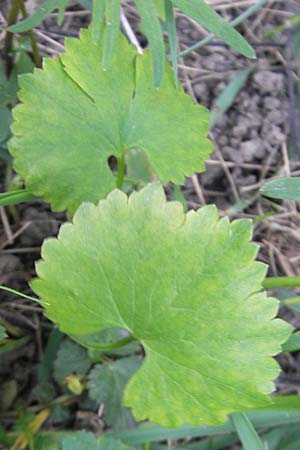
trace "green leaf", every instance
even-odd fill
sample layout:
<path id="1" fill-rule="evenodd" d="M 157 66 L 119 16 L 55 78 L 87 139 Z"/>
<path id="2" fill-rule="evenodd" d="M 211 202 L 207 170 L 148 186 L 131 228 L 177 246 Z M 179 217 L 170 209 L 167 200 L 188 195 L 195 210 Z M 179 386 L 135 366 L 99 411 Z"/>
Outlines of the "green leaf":
<path id="1" fill-rule="evenodd" d="M 38 367 L 38 380 L 40 384 L 44 384 L 48 382 L 51 374 L 58 350 L 59 346 L 63 336 L 58 329 L 54 328 L 50 335 L 44 352 L 43 357 Z"/>
<path id="2" fill-rule="evenodd" d="M 168 38 L 170 49 L 171 55 L 171 59 L 174 75 L 175 82 L 177 86 L 178 81 L 178 77 L 177 46 L 176 23 L 176 19 L 174 14 L 173 5 L 170 0 L 165 0 L 166 27 L 168 32 Z"/>
<path id="3" fill-rule="evenodd" d="M 170 439 L 175 440 L 187 438 L 220 435 L 227 433 L 231 433 L 235 431 L 232 421 L 228 420 L 224 425 L 216 427 L 208 426 L 194 427 L 189 425 L 185 425 L 179 428 L 173 429 L 164 428 L 158 425 L 148 424 L 143 424 L 132 430 L 128 430 L 120 432 L 115 432 L 107 435 L 113 438 L 118 439 L 130 445 L 136 445 L 145 443 Z M 246 414 L 255 428 L 277 427 L 280 425 L 288 424 L 288 425 L 300 423 L 300 412 L 289 412 L 289 409 L 278 411 L 264 412 L 258 411 Z"/>
<path id="4" fill-rule="evenodd" d="M 153 65 L 153 74 L 154 82 L 155 86 L 160 87 L 165 71 L 165 48 L 164 44 L 162 31 L 160 23 L 157 14 L 155 6 L 152 0 L 135 0 L 136 5 L 142 19 L 142 24 L 141 22 L 142 29 L 147 37 L 152 55 Z"/>
<path id="5" fill-rule="evenodd" d="M 12 120 L 12 116 L 11 112 L 9 108 L 3 104 L 0 104 L 0 144 L 5 142 L 10 136 L 10 127 Z"/>
<path id="6" fill-rule="evenodd" d="M 136 149 L 129 149 L 126 155 L 127 175 L 132 181 L 136 181 L 138 185 L 138 183 L 146 184 L 154 180 L 154 174 L 152 170 L 148 160 L 144 152 L 140 150 Z"/>
<path id="7" fill-rule="evenodd" d="M 36 70 L 34 74 L 21 77 L 19 98 L 24 103 L 15 107 L 13 130 L 15 137 L 10 143 L 10 150 L 15 158 L 14 166 L 25 181 L 27 190 L 32 194 L 43 197 L 52 204 L 54 210 L 68 209 L 72 213 L 84 201 L 94 202 L 106 196 L 116 185 L 116 180 L 109 167 L 107 160 L 112 155 L 119 159 L 131 148 L 143 149 L 151 166 L 163 183 L 171 181 L 182 185 L 185 176 L 205 169 L 204 162 L 211 150 L 211 144 L 207 137 L 209 116 L 205 108 L 197 105 L 180 87 L 176 90 L 171 69 L 167 68 L 161 88 L 154 88 L 151 77 L 152 65 L 149 52 L 137 57 L 136 49 L 121 35 L 109 67 L 105 72 L 101 66 L 102 48 L 92 43 L 90 32 L 84 29 L 80 39 L 66 39 L 66 51 L 59 60 L 45 59 L 44 70 Z"/>
<path id="8" fill-rule="evenodd" d="M 78 0 L 78 2 L 83 8 L 88 10 L 92 10 L 93 4 L 92 5 L 92 0 Z M 96 2 L 93 3 L 100 3 L 96 1 Z"/>
<path id="9" fill-rule="evenodd" d="M 59 0 L 57 8 L 58 8 L 59 12 L 57 20 L 58 26 L 61 26 L 63 22 L 65 10 L 69 2 L 69 0 Z"/>
<path id="10" fill-rule="evenodd" d="M 122 406 L 122 399 L 124 388 L 131 377 L 137 370 L 140 366 L 142 361 L 140 356 L 132 356 L 131 357 L 123 358 L 116 361 L 109 361 L 100 365 L 98 365 L 90 372 L 88 387 L 90 397 L 99 404 L 104 402 L 104 416 L 107 424 L 113 428 L 116 431 L 132 427 L 134 423 L 132 416 L 129 409 Z"/>
<path id="11" fill-rule="evenodd" d="M 103 38 L 104 42 L 104 48 L 102 58 L 102 62 L 104 70 L 108 68 L 112 59 L 114 50 L 116 46 L 118 40 L 120 29 L 120 0 L 106 0 L 105 5 L 105 21 L 106 25 Z"/>
<path id="12" fill-rule="evenodd" d="M 118 440 L 114 440 L 103 437 L 100 441 L 99 449 L 97 450 L 134 450 L 133 448 L 126 445 L 122 443 Z"/>
<path id="13" fill-rule="evenodd" d="M 220 38 L 226 43 L 243 55 L 250 58 L 255 58 L 255 52 L 248 42 L 229 24 L 220 16 L 214 11 L 212 7 L 206 4 L 204 0 L 170 0 L 186 14 L 210 31 Z"/>
<path id="14" fill-rule="evenodd" d="M 300 349 L 300 331 L 299 331 L 290 335 L 289 339 L 282 345 L 282 350 L 285 352 L 290 352 L 299 351 Z"/>
<path id="15" fill-rule="evenodd" d="M 291 296 L 293 297 L 288 297 L 282 300 L 281 301 L 281 305 L 287 306 L 289 308 L 298 313 L 300 312 L 300 296 Z M 286 292 L 286 289 L 283 290 Z"/>
<path id="16" fill-rule="evenodd" d="M 210 31 L 240 53 L 249 58 L 255 58 L 255 52 L 251 46 L 233 27 L 214 11 L 212 7 L 206 4 L 204 0 L 170 0 L 185 13 L 205 28 Z"/>
<path id="17" fill-rule="evenodd" d="M 284 450 L 298 450 L 300 446 L 300 438 L 299 438 L 295 440 L 292 440 L 294 441 L 288 443 L 288 444 L 284 446 Z"/>
<path id="18" fill-rule="evenodd" d="M 86 431 L 83 431 L 75 433 L 74 434 L 73 436 L 69 436 L 63 439 L 63 450 L 100 450 L 100 445 L 97 441 L 95 437 L 92 433 L 84 432 Z"/>
<path id="19" fill-rule="evenodd" d="M 24 51 L 20 51 L 14 64 L 14 66 L 9 79 L 4 81 L 0 86 L 0 100 L 3 104 L 11 106 L 15 105 L 17 98 L 17 92 L 19 87 L 18 84 L 18 76 L 22 74 L 33 72 L 34 68 L 33 62 L 29 55 Z"/>
<path id="20" fill-rule="evenodd" d="M 62 443 L 63 447 L 62 450 L 130 450 L 131 447 L 129 447 L 118 440 L 102 437 L 99 443 L 95 436 L 91 433 L 83 431 L 73 433 L 71 436 L 69 436 L 64 438 Z"/>
<path id="21" fill-rule="evenodd" d="M 155 8 L 156 8 L 156 12 L 157 16 L 161 18 L 163 20 L 165 20 L 165 13 L 164 0 L 152 0 L 153 3 Z"/>
<path id="22" fill-rule="evenodd" d="M 16 204 L 29 201 L 35 199 L 33 195 L 29 193 L 25 190 L 15 190 L 17 191 L 13 191 L 2 193 L 0 193 L 0 206 L 4 206 Z"/>
<path id="23" fill-rule="evenodd" d="M 237 74 L 233 79 L 226 87 L 218 97 L 215 101 L 214 105 L 211 112 L 210 121 L 210 128 L 213 128 L 221 117 L 226 113 L 233 103 L 236 97 L 246 82 L 249 76 L 253 70 L 253 67 L 248 67 Z"/>
<path id="24" fill-rule="evenodd" d="M 290 334 L 291 326 L 278 319 L 272 320 L 278 310 L 278 302 L 259 291 L 267 269 L 264 264 L 254 261 L 258 246 L 248 242 L 251 237 L 251 221 L 239 220 L 229 223 L 227 217 L 219 221 L 216 208 L 210 205 L 184 215 L 180 203 L 167 202 L 161 184 L 151 184 L 139 192 L 133 193 L 128 200 L 125 194 L 116 190 L 97 206 L 90 204 L 82 205 L 74 216 L 74 223 L 61 226 L 58 239 L 49 239 L 43 244 L 42 261 L 37 264 L 38 279 L 33 281 L 32 288 L 47 303 L 45 314 L 66 333 L 89 334 L 112 326 L 125 328 L 143 345 L 146 357 L 142 366 L 127 384 L 124 395 L 124 405 L 131 407 L 136 420 L 149 419 L 170 427 L 179 427 L 182 423 L 199 424 L 219 424 L 225 421 L 228 413 L 266 405 L 270 401 L 266 394 L 273 389 L 272 379 L 278 375 L 278 364 L 270 357 L 280 351 L 280 345 Z"/>
<path id="25" fill-rule="evenodd" d="M 28 343 L 31 339 L 31 336 L 24 336 L 24 337 L 17 339 L 9 339 L 7 338 L 1 343 L 0 348 L 0 354 L 3 354 L 10 351 L 15 350 L 22 347 Z"/>
<path id="26" fill-rule="evenodd" d="M 102 32 L 103 34 L 104 16 L 105 12 L 106 0 L 96 1 L 98 0 L 93 0 L 92 5 L 92 19 L 91 30 L 92 40 L 95 44 L 99 44 L 101 40 Z"/>
<path id="27" fill-rule="evenodd" d="M 70 0 L 46 0 L 42 5 L 38 7 L 36 11 L 30 16 L 23 20 L 17 24 L 11 26 L 7 29 L 11 32 L 16 33 L 27 31 L 39 25 L 47 16 L 49 14 L 56 9 L 59 9 L 58 24 L 61 25 L 63 17 L 64 11 L 69 1 Z"/>
<path id="28" fill-rule="evenodd" d="M 0 341 L 3 341 L 7 336 L 5 328 L 2 326 L 0 326 Z"/>
<path id="29" fill-rule="evenodd" d="M 269 405 L 263 408 L 264 411 L 286 411 L 290 412 L 292 411 L 296 412 L 300 412 L 300 396 L 298 395 L 279 395 L 272 398 L 272 403 Z"/>
<path id="30" fill-rule="evenodd" d="M 86 349 L 77 344 L 69 339 L 65 339 L 61 344 L 56 357 L 54 364 L 54 377 L 57 382 L 63 383 L 65 379 L 68 375 L 74 374 L 79 375 L 85 375 L 91 366 L 91 362 L 88 356 Z"/>
<path id="31" fill-rule="evenodd" d="M 264 184 L 260 191 L 264 196 L 281 199 L 300 201 L 300 178 L 283 178 L 281 179 L 275 180 L 268 182 Z"/>
<path id="32" fill-rule="evenodd" d="M 231 419 L 233 423 L 242 444 L 244 450 L 266 450 L 263 444 L 246 414 L 238 413 L 232 415 Z"/>

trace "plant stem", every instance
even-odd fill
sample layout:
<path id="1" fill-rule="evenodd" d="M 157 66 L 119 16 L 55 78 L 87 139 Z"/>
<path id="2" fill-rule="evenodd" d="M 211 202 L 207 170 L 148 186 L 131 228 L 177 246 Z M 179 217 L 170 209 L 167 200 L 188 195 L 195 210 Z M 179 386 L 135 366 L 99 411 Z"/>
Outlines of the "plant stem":
<path id="1" fill-rule="evenodd" d="M 125 156 L 124 154 L 119 158 L 117 160 L 118 175 L 117 178 L 117 188 L 121 190 L 123 185 L 125 173 Z"/>
<path id="2" fill-rule="evenodd" d="M 31 44 L 33 57 L 36 67 L 41 68 L 42 66 L 42 60 L 39 53 L 36 37 L 32 29 L 28 31 L 28 33 Z M 24 0 L 19 0 L 20 10 L 24 19 L 28 17 L 28 15 L 25 7 Z"/>
<path id="3" fill-rule="evenodd" d="M 8 31 L 7 30 L 4 42 L 4 58 L 6 66 L 6 74 L 8 78 L 9 76 L 13 66 L 13 58 L 11 54 L 13 41 L 13 33 L 12 33 Z M 13 0 L 9 14 L 8 21 L 8 26 L 12 25 L 16 22 L 20 6 L 19 4 L 19 0 Z"/>
<path id="4" fill-rule="evenodd" d="M 13 40 L 13 33 L 7 30 L 4 43 L 4 57 L 6 64 L 6 74 L 8 78 L 10 74 L 13 66 L 13 58 L 11 54 L 12 50 Z M 13 0 L 9 15 L 8 22 L 8 27 L 16 23 L 19 11 L 21 11 L 23 18 L 26 18 L 28 15 L 24 4 L 24 0 Z M 37 67 L 42 67 L 41 58 L 38 49 L 36 38 L 33 31 L 30 29 L 28 33 L 30 38 L 32 50 L 34 61 Z"/>
<path id="5" fill-rule="evenodd" d="M 290 277 L 286 277 L 282 276 L 284 277 L 269 277 L 265 279 L 263 283 L 263 287 L 266 289 L 274 288 L 291 287 L 300 287 L 300 277 L 298 276 Z"/>
<path id="6" fill-rule="evenodd" d="M 250 7 L 240 15 L 237 17 L 232 21 L 230 23 L 234 28 L 243 22 L 250 16 L 255 13 L 265 5 L 268 1 L 269 0 L 259 0 L 259 1 Z M 215 37 L 215 34 L 211 34 L 205 38 L 197 43 L 186 50 L 181 52 L 177 55 L 178 58 L 183 57 L 211 42 Z"/>

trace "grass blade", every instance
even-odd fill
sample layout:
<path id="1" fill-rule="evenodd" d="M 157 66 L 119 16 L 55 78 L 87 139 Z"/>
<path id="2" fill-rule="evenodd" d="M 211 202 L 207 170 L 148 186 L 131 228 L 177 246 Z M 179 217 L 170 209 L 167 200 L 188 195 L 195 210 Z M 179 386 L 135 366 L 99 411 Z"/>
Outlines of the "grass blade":
<path id="1" fill-rule="evenodd" d="M 64 17 L 65 10 L 69 1 L 70 0 L 60 0 L 58 6 L 58 8 L 59 12 L 57 20 L 58 26 L 61 26 L 63 21 Z"/>
<path id="2" fill-rule="evenodd" d="M 78 2 L 84 9 L 92 11 L 91 10 L 93 9 L 92 0 L 78 0 Z"/>
<path id="3" fill-rule="evenodd" d="M 50 378 L 57 352 L 61 341 L 64 335 L 56 328 L 54 328 L 51 333 L 48 340 L 42 359 L 38 367 L 38 380 L 40 384 L 46 383 Z"/>
<path id="4" fill-rule="evenodd" d="M 153 3 L 156 10 L 156 15 L 164 21 L 165 21 L 165 13 L 164 0 L 152 0 Z"/>
<path id="5" fill-rule="evenodd" d="M 206 4 L 204 0 L 170 0 L 186 14 L 197 22 L 220 38 L 226 43 L 243 55 L 250 58 L 255 58 L 255 51 L 250 45 L 230 24 L 225 21 L 214 11 L 212 7 Z"/>
<path id="6" fill-rule="evenodd" d="M 165 0 L 165 9 L 166 25 L 168 33 L 168 38 L 170 49 L 171 55 L 171 59 L 175 82 L 177 87 L 178 81 L 178 74 L 177 51 L 177 43 L 176 26 L 176 22 L 173 7 L 173 5 L 170 0 Z"/>
<path id="7" fill-rule="evenodd" d="M 93 0 L 92 9 L 92 39 L 94 43 L 99 44 L 100 42 L 103 24 L 103 21 L 105 9 L 105 0 Z"/>
<path id="8" fill-rule="evenodd" d="M 61 19 L 62 12 L 65 8 L 69 0 L 46 0 L 33 14 L 17 24 L 13 25 L 8 28 L 9 31 L 14 33 L 19 32 L 24 32 L 29 30 L 39 25 L 46 17 L 49 14 L 53 11 L 58 8 L 60 12 L 59 19 Z"/>
<path id="9" fill-rule="evenodd" d="M 105 70 L 109 67 L 112 57 L 115 45 L 118 39 L 119 34 L 120 30 L 120 0 L 106 0 L 105 9 L 105 24 L 106 24 L 104 36 L 104 46 L 102 62 L 103 68 Z"/>
<path id="10" fill-rule="evenodd" d="M 0 194 L 0 206 L 4 206 L 22 203 L 25 202 L 35 199 L 36 197 L 31 194 L 25 190 L 15 190 L 17 191 L 13 191 Z"/>
<path id="11" fill-rule="evenodd" d="M 15 350 L 22 347 L 30 341 L 32 337 L 28 335 L 29 336 L 25 336 L 18 339 L 5 339 L 5 340 L 0 346 L 0 355 L 6 353 L 10 351 Z"/>
<path id="12" fill-rule="evenodd" d="M 256 13 L 270 0 L 259 0 L 254 4 L 252 5 L 242 13 L 229 23 L 232 27 L 236 27 L 240 24 L 247 20 L 247 18 Z M 210 35 L 206 37 L 200 41 L 196 43 L 187 49 L 181 52 L 177 55 L 178 58 L 186 56 L 196 50 L 208 44 L 215 38 L 215 34 L 210 34 Z"/>
<path id="13" fill-rule="evenodd" d="M 263 187 L 259 190 L 262 194 L 268 197 L 288 200 L 292 200 L 299 201 L 300 199 L 300 178 L 284 178 L 275 180 L 265 183 Z"/>
<path id="14" fill-rule="evenodd" d="M 234 425 L 236 431 L 238 435 L 243 446 L 244 450 L 265 450 L 265 448 L 249 419 L 244 413 L 236 413 L 231 416 L 231 419 Z"/>
<path id="15" fill-rule="evenodd" d="M 179 439 L 217 435 L 231 433 L 235 431 L 233 423 L 228 420 L 223 426 L 204 426 L 196 427 L 185 425 L 176 429 L 167 429 L 158 425 L 146 424 L 133 429 L 115 433 L 107 434 L 107 436 L 121 440 L 129 445 L 138 445 L 149 442 L 161 441 L 169 439 Z M 274 410 L 272 410 L 272 404 L 267 408 L 247 413 L 248 418 L 256 428 L 274 427 L 287 424 L 300 423 L 300 397 L 298 401 L 299 407 L 295 404 L 290 406 L 288 404 L 286 407 L 275 404 Z"/>
<path id="16" fill-rule="evenodd" d="M 149 43 L 149 47 L 152 53 L 153 65 L 153 71 L 154 83 L 156 87 L 160 86 L 162 81 L 165 70 L 165 48 L 163 40 L 163 36 L 161 26 L 159 20 L 157 16 L 156 9 L 152 1 L 153 0 L 135 0 L 136 5 L 139 13 L 142 19 L 142 28 L 147 38 Z"/>
<path id="17" fill-rule="evenodd" d="M 300 396 L 298 395 L 280 395 L 272 398 L 272 403 L 268 406 L 261 409 L 261 411 L 270 412 L 286 411 L 289 412 L 300 412 Z M 272 426 L 271 423 L 270 426 Z"/>
<path id="18" fill-rule="evenodd" d="M 218 121 L 226 112 L 230 108 L 234 101 L 236 97 L 246 82 L 250 74 L 253 70 L 253 67 L 249 67 L 238 73 L 230 83 L 226 87 L 218 97 L 216 100 L 211 112 L 210 119 L 210 127 L 211 129 L 215 126 Z"/>

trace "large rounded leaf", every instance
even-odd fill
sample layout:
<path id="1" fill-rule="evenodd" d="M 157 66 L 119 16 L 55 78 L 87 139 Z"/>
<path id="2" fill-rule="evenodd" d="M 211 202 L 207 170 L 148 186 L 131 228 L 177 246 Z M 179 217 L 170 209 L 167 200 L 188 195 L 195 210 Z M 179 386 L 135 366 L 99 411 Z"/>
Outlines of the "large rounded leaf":
<path id="1" fill-rule="evenodd" d="M 162 86 L 158 88 L 153 86 L 151 57 L 147 52 L 142 56 L 137 56 L 136 51 L 121 35 L 108 69 L 102 69 L 102 47 L 93 43 L 89 30 L 83 30 L 79 39 L 66 39 L 66 52 L 57 60 L 45 59 L 43 70 L 35 70 L 34 74 L 23 76 L 20 80 L 21 91 L 18 96 L 23 103 L 15 108 L 13 131 L 15 136 L 10 145 L 10 150 L 15 158 L 14 167 L 25 179 L 27 190 L 34 194 L 43 197 L 52 204 L 54 210 L 68 209 L 72 213 L 84 201 L 96 201 L 106 196 L 116 185 L 116 180 L 108 165 L 108 158 L 112 155 L 120 159 L 128 149 L 137 148 L 144 151 L 152 167 L 163 183 L 171 181 L 182 184 L 185 176 L 204 169 L 204 161 L 210 153 L 211 145 L 207 138 L 208 128 L 208 113 L 205 108 L 198 105 L 180 88 L 176 89 L 171 70 L 167 67 Z"/>
<path id="2" fill-rule="evenodd" d="M 166 201 L 162 187 L 158 184 L 152 184 L 129 198 L 117 189 L 97 205 L 83 204 L 75 214 L 73 224 L 66 224 L 61 227 L 58 239 L 49 239 L 43 245 L 41 262 L 37 265 L 38 279 L 33 281 L 32 287 L 45 303 L 47 317 L 57 323 L 64 332 L 77 335 L 93 333 L 105 328 L 124 327 L 143 345 L 146 356 L 142 366 L 131 379 L 125 390 L 124 405 L 132 407 L 134 416 L 139 420 L 148 418 L 165 426 L 176 427 L 184 423 L 196 424 L 221 424 L 230 412 L 261 406 L 269 401 L 267 395 L 273 388 L 272 380 L 278 375 L 278 366 L 271 356 L 280 352 L 280 345 L 290 333 L 290 326 L 278 319 L 272 320 L 277 312 L 277 300 L 266 297 L 260 288 L 266 272 L 266 265 L 254 261 L 258 247 L 249 241 L 251 234 L 251 221 L 239 220 L 230 223 L 227 218 L 219 220 L 215 206 L 209 206 L 184 214 L 179 203 Z"/>

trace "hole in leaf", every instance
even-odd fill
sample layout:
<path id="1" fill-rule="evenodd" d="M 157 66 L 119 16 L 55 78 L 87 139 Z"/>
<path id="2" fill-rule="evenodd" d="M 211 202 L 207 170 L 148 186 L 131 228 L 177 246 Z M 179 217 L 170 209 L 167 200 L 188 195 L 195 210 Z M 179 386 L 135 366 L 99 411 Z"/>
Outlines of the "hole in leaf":
<path id="1" fill-rule="evenodd" d="M 112 156 L 109 156 L 107 160 L 108 162 L 108 164 L 110 168 L 113 173 L 117 171 L 117 159 L 114 155 L 110 155 Z"/>

